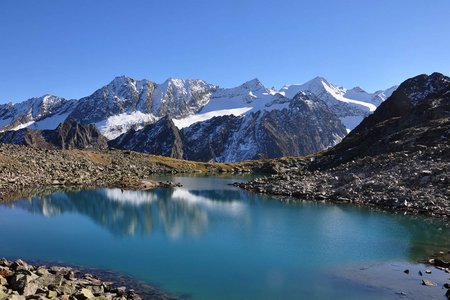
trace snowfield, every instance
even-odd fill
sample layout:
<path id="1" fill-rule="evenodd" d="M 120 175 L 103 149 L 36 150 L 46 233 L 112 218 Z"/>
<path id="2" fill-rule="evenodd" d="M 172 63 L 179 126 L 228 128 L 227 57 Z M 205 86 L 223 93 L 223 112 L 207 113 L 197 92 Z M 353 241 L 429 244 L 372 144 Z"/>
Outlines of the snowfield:
<path id="1" fill-rule="evenodd" d="M 175 125 L 178 129 L 182 129 L 183 128 L 188 127 L 195 123 L 205 121 L 210 119 L 214 117 L 229 115 L 240 116 L 253 109 L 251 108 L 253 107 L 241 107 L 243 108 L 227 109 L 219 110 L 207 112 L 208 113 L 203 113 L 192 115 L 182 119 L 173 119 L 173 121 Z"/>

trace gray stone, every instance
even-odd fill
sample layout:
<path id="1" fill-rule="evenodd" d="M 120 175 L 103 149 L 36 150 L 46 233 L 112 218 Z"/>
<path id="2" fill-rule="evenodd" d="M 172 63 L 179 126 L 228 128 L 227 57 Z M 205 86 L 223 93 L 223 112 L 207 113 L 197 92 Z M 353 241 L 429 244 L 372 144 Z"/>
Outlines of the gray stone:
<path id="1" fill-rule="evenodd" d="M 432 281 L 427 279 L 423 279 L 422 281 L 422 285 L 428 286 L 431 287 L 435 287 L 436 285 L 437 284 Z"/>
<path id="2" fill-rule="evenodd" d="M 79 293 L 75 295 L 76 298 L 80 300 L 94 299 L 95 297 L 92 292 L 88 289 L 83 287 Z"/>
<path id="3" fill-rule="evenodd" d="M 37 283 L 31 282 L 30 282 L 25 285 L 25 286 L 22 293 L 25 296 L 27 296 L 35 294 L 38 288 L 39 287 Z"/>

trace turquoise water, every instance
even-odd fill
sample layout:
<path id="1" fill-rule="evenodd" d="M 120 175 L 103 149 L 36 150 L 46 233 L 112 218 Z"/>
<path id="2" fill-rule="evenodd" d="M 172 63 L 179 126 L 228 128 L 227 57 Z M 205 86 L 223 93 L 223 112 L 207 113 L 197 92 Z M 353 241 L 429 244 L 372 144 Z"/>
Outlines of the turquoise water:
<path id="1" fill-rule="evenodd" d="M 450 229 L 438 221 L 431 222 L 425 219 L 376 212 L 360 208 L 312 203 L 287 204 L 272 198 L 251 194 L 228 185 L 237 178 L 201 177 L 172 177 L 174 181 L 183 183 L 183 188 L 142 191 L 123 191 L 119 189 L 104 189 L 58 193 L 47 196 L 19 200 L 11 204 L 0 205 L 0 256 L 40 260 L 115 270 L 152 284 L 172 293 L 187 294 L 196 299 L 302 299 L 396 298 L 397 289 L 381 279 L 389 272 L 404 290 L 424 289 L 404 281 L 403 266 L 425 255 L 428 249 L 449 248 Z M 429 289 L 422 291 L 433 293 L 437 291 Z M 368 276 L 368 280 L 361 280 L 362 276 Z"/>

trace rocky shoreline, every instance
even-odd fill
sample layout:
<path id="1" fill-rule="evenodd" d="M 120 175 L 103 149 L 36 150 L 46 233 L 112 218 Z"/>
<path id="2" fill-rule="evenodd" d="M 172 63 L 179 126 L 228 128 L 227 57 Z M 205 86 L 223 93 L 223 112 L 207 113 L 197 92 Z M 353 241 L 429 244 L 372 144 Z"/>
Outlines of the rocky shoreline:
<path id="1" fill-rule="evenodd" d="M 235 185 L 254 192 L 288 197 L 292 199 L 319 201 L 337 203 L 346 203 L 377 208 L 397 213 L 426 215 L 446 219 L 450 218 L 450 145 L 442 144 L 432 147 L 425 147 L 410 151 L 402 151 L 358 158 L 331 168 L 320 170 L 313 168 L 314 160 L 302 168 L 285 166 L 278 174 L 262 177 L 249 182 L 237 183 Z"/>
<path id="2" fill-rule="evenodd" d="M 34 299 L 44 300 L 49 299 L 84 300 L 90 299 L 117 300 L 159 299 L 163 300 L 176 298 L 148 286 L 146 290 L 136 291 L 109 281 L 104 281 L 92 274 L 80 272 L 76 268 L 59 266 L 30 265 L 22 260 L 10 261 L 3 258 L 0 261 L 0 299 L 13 299 L 17 300 Z M 139 291 L 142 295 L 138 294 Z"/>

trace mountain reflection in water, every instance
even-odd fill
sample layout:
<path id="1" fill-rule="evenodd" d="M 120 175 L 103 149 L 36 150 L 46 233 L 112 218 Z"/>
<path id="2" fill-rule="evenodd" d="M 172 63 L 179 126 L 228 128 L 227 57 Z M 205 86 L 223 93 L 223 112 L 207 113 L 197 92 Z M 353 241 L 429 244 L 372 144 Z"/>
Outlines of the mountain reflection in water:
<path id="1" fill-rule="evenodd" d="M 166 235 L 171 238 L 177 238 L 182 235 L 197 235 L 203 232 L 211 222 L 208 215 L 240 215 L 247 218 L 246 207 L 242 200 L 249 197 L 240 191 L 232 191 L 228 190 L 223 194 L 218 191 L 197 191 L 178 188 L 176 189 L 160 189 L 149 191 L 132 191 L 117 189 L 102 189 L 73 192 L 55 193 L 48 196 L 32 198 L 15 202 L 14 206 L 31 212 L 49 217 L 53 217 L 66 213 L 75 213 L 87 216 L 95 222 L 106 228 L 113 234 L 117 236 L 149 235 L 156 228 L 161 228 Z"/>
<path id="2" fill-rule="evenodd" d="M 180 294 L 190 294 L 195 299 L 288 299 L 300 295 L 306 299 L 388 299 L 397 297 L 396 291 L 404 291 L 421 299 L 442 296 L 442 290 L 422 288 L 417 270 L 418 266 L 408 264 L 433 252 L 450 249 L 450 228 L 443 220 L 388 213 L 347 205 L 337 205 L 315 202 L 286 202 L 279 198 L 245 192 L 227 184 L 242 178 L 214 177 L 187 177 L 157 178 L 182 183 L 182 188 L 141 191 L 129 191 L 117 189 L 105 189 L 58 192 L 0 204 L 0 254 L 4 256 L 51 261 L 123 272 L 150 285 L 155 284 L 168 291 Z M 408 276 L 402 272 L 408 267 L 412 271 Z M 370 266 L 383 265 L 378 271 Z M 447 277 L 443 277 L 442 281 L 437 281 L 441 286 Z"/>
<path id="3" fill-rule="evenodd" d="M 87 217 L 116 237 L 140 237 L 160 234 L 171 240 L 178 240 L 183 237 L 200 237 L 205 238 L 236 226 L 235 230 L 244 235 L 251 234 L 250 238 L 256 238 L 259 234 L 265 238 L 280 236 L 284 234 L 300 237 L 303 242 L 315 240 L 324 249 L 344 248 L 352 246 L 344 242 L 349 238 L 360 241 L 360 246 L 367 252 L 373 251 L 371 244 L 378 241 L 388 241 L 386 245 L 375 252 L 391 253 L 404 252 L 410 261 L 416 261 L 434 253 L 436 249 L 443 250 L 450 248 L 449 224 L 437 219 L 398 215 L 345 205 L 336 205 L 311 202 L 284 204 L 273 198 L 246 192 L 227 185 L 237 179 L 175 177 L 171 179 L 183 184 L 183 188 L 167 189 L 158 189 L 147 191 L 132 191 L 117 189 L 105 189 L 59 192 L 44 196 L 39 196 L 19 200 L 5 206 L 11 205 L 29 212 L 49 217 L 73 214 Z M 403 251 L 397 239 L 402 235 Z M 313 251 L 305 245 L 305 251 Z M 374 230 L 379 227 L 386 228 L 382 230 Z"/>

